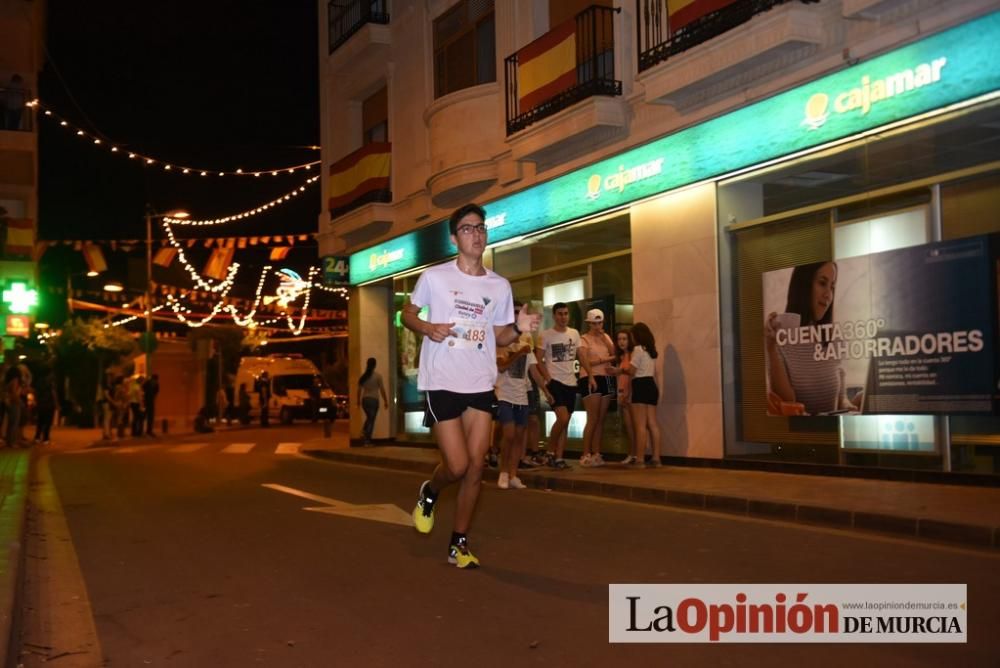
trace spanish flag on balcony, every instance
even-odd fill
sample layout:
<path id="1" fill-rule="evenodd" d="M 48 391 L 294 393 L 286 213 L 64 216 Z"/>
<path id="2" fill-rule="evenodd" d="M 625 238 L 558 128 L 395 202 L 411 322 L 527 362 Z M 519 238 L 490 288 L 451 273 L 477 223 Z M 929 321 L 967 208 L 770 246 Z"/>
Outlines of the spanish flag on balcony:
<path id="1" fill-rule="evenodd" d="M 577 83 L 576 68 L 576 20 L 572 19 L 561 24 L 521 49 L 517 54 L 518 78 L 519 113 L 523 114 Z"/>
<path id="2" fill-rule="evenodd" d="M 669 22 L 669 27 L 671 34 L 675 33 L 680 29 L 695 20 L 710 13 L 714 12 L 734 2 L 736 0 L 668 0 Z"/>
<path id="3" fill-rule="evenodd" d="M 342 211 L 367 194 L 389 189 L 391 158 L 391 143 L 370 143 L 330 166 L 328 209 L 332 212 Z"/>
<path id="4" fill-rule="evenodd" d="M 3 250 L 3 255 L 7 257 L 17 257 L 30 258 L 34 249 L 35 239 L 35 230 L 34 221 L 30 219 L 6 219 L 6 233 Z"/>

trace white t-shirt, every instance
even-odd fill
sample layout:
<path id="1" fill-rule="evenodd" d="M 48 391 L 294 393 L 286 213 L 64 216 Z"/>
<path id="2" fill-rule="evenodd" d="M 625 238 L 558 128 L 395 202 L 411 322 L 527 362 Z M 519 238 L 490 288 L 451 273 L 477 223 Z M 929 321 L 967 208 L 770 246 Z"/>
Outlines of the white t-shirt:
<path id="1" fill-rule="evenodd" d="M 650 377 L 654 376 L 655 363 L 643 346 L 637 344 L 631 354 L 630 364 L 637 370 L 633 377 L 635 378 Z"/>
<path id="2" fill-rule="evenodd" d="M 410 297 L 410 303 L 421 308 L 426 306 L 430 309 L 426 320 L 433 323 L 455 323 L 453 329 L 458 336 L 450 336 L 438 343 L 425 336 L 421 346 L 418 376 L 418 390 L 445 390 L 461 393 L 474 393 L 492 391 L 497 377 L 495 336 L 493 327 L 506 325 L 515 321 L 511 287 L 506 279 L 489 270 L 483 276 L 471 276 L 458 269 L 456 261 L 426 269 L 420 277 Z"/>
<path id="3" fill-rule="evenodd" d="M 580 336 L 577 330 L 567 327 L 566 331 L 560 332 L 553 328 L 545 330 L 541 333 L 537 347 L 543 350 L 543 356 L 549 376 L 553 379 L 563 384 L 575 387 L 577 382 L 576 371 L 576 365 L 577 351 L 580 345 Z"/>
<path id="4" fill-rule="evenodd" d="M 523 355 L 504 370 L 498 374 L 496 389 L 498 400 L 517 405 L 528 405 L 528 392 L 530 388 L 529 371 L 530 366 L 536 362 L 533 352 L 529 351 L 527 355 Z M 523 332 L 518 341 L 506 347 L 506 355 L 501 355 L 501 359 L 512 354 L 526 345 L 531 349 L 533 348 L 531 335 Z"/>

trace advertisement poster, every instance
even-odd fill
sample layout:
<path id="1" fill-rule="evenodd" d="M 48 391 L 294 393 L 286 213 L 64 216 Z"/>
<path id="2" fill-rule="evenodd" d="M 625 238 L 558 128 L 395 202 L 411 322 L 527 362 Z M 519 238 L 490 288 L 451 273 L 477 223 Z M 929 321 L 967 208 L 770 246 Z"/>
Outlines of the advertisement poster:
<path id="1" fill-rule="evenodd" d="M 837 261 L 810 264 L 764 273 L 763 282 L 765 357 L 769 415 L 935 414 L 992 414 L 996 389 L 995 351 L 997 278 L 989 235 L 912 247 Z"/>

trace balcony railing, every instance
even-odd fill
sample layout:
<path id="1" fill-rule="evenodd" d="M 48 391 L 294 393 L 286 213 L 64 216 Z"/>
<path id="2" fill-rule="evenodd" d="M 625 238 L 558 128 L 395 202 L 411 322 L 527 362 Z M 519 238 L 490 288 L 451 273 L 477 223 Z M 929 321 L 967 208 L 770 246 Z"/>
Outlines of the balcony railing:
<path id="1" fill-rule="evenodd" d="M 667 0 L 637 0 L 637 22 L 639 61 L 638 68 L 640 72 L 650 68 L 676 55 L 714 38 L 779 5 L 795 1 L 806 4 L 818 2 L 820 0 L 735 0 L 716 10 L 677 26 L 672 26 Z M 682 18 L 675 12 L 674 23 L 680 24 Z"/>
<path id="2" fill-rule="evenodd" d="M 586 98 L 599 95 L 610 96 L 622 95 L 622 82 L 615 79 L 613 16 L 621 10 L 600 6 L 591 6 L 569 21 L 557 27 L 505 59 L 506 117 L 507 135 L 513 134 Z"/>
<path id="3" fill-rule="evenodd" d="M 33 114 L 31 108 L 26 105 L 34 98 L 29 90 L 21 87 L 0 87 L 0 131 L 21 131 L 30 132 L 33 127 Z"/>
<path id="4" fill-rule="evenodd" d="M 329 53 L 332 53 L 367 23 L 389 24 L 388 0 L 331 0 L 328 4 L 328 21 Z"/>

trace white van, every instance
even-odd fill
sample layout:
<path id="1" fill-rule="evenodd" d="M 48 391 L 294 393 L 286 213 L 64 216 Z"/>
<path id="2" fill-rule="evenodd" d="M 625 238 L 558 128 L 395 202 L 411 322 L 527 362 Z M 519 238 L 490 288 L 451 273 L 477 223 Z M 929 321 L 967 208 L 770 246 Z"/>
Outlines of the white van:
<path id="1" fill-rule="evenodd" d="M 314 415 L 310 394 L 310 390 L 318 379 L 320 386 L 320 399 L 316 415 L 322 419 L 336 419 L 336 409 L 334 393 L 322 378 L 319 371 L 311 361 L 294 354 L 277 354 L 264 357 L 242 357 L 236 376 L 234 399 L 239 411 L 241 388 L 249 394 L 250 408 L 248 418 L 255 419 L 260 417 L 260 398 L 257 390 L 258 382 L 264 372 L 268 374 L 270 381 L 269 417 L 287 425 L 297 418 L 313 419 Z"/>

